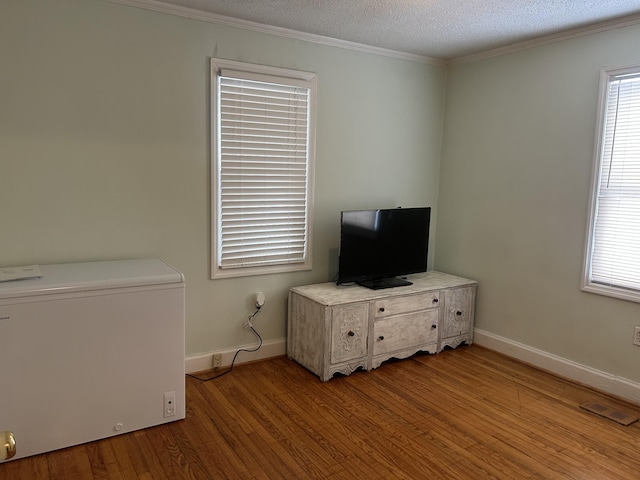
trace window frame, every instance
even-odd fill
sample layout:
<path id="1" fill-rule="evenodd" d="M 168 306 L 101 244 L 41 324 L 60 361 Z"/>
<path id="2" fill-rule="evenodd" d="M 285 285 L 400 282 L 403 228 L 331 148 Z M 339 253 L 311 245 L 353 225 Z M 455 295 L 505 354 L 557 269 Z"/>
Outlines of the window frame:
<path id="1" fill-rule="evenodd" d="M 589 215 L 588 219 L 581 286 L 582 291 L 640 303 L 640 284 L 637 288 L 623 287 L 596 282 L 592 280 L 592 266 L 599 193 L 605 138 L 605 131 L 607 115 L 609 84 L 619 76 L 627 75 L 640 74 L 640 65 L 631 65 L 626 67 L 602 69 L 600 75 L 596 130 L 592 169 L 592 178 L 590 190 Z"/>
<path id="2" fill-rule="evenodd" d="M 210 278 L 215 279 L 312 270 L 313 211 L 315 156 L 317 75 L 314 73 L 216 58 L 211 58 L 210 67 L 210 133 L 211 137 L 210 164 L 210 201 L 211 241 L 210 245 L 211 265 Z M 270 78 L 276 83 L 287 84 L 287 80 L 296 83 L 305 82 L 309 88 L 309 110 L 306 200 L 306 221 L 305 252 L 302 262 L 277 264 L 273 265 L 243 266 L 232 268 L 222 268 L 220 264 L 219 251 L 221 247 L 221 222 L 220 197 L 221 191 L 219 174 L 221 162 L 219 130 L 219 79 L 222 68 Z"/>

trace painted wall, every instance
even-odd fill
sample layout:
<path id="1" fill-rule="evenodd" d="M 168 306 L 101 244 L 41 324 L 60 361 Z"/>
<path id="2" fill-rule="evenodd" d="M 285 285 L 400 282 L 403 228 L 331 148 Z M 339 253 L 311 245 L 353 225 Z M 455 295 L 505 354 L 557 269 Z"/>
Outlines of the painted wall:
<path id="1" fill-rule="evenodd" d="M 187 284 L 186 354 L 191 355 L 254 343 L 253 336 L 241 328 L 253 308 L 253 293 L 263 290 L 268 302 L 255 322 L 266 341 L 285 337 L 286 296 L 290 286 L 329 280 L 336 273 L 340 210 L 344 209 L 431 205 L 436 220 L 446 68 L 317 45 L 143 10 L 98 0 L 10 0 L 0 2 L 0 266 L 7 266 L 159 256 L 185 273 Z M 315 72 L 318 76 L 317 156 L 315 193 L 313 271 L 307 272 L 210 281 L 209 134 L 209 58 L 216 57 Z"/>
<path id="2" fill-rule="evenodd" d="M 604 372 L 638 382 L 640 378 L 640 349 L 632 345 L 633 327 L 640 324 L 640 304 L 581 292 L 580 288 L 590 192 L 600 70 L 605 67 L 640 64 L 640 26 L 633 26 L 556 43 L 498 57 L 452 66 L 449 71 L 445 112 L 445 130 L 440 186 L 436 268 L 479 280 L 476 322 L 480 329 Z"/>

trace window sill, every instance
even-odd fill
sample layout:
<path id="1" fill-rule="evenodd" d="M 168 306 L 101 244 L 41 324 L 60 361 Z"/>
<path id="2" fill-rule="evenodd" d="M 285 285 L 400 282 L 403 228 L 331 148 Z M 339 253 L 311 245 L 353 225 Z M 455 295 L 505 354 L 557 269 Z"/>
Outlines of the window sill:
<path id="1" fill-rule="evenodd" d="M 640 291 L 594 283 L 589 282 L 582 285 L 581 290 L 585 292 L 597 294 L 625 300 L 640 303 Z"/>
<path id="2" fill-rule="evenodd" d="M 216 266 L 212 267 L 211 276 L 211 280 L 226 278 L 234 278 L 241 277 L 262 275 L 282 273 L 286 273 L 311 270 L 312 268 L 311 263 L 300 263 L 298 264 L 289 264 L 254 267 L 235 268 L 227 269 L 221 269 Z"/>

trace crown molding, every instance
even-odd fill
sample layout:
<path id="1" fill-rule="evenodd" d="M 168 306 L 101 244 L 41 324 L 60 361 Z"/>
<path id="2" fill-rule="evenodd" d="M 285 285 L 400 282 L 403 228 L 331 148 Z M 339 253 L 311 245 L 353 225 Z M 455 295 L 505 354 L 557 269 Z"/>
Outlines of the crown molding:
<path id="1" fill-rule="evenodd" d="M 455 65 L 473 62 L 517 52 L 528 49 L 550 44 L 569 40 L 585 36 L 625 27 L 636 25 L 640 23 L 640 13 L 627 16 L 576 28 L 553 34 L 515 43 L 505 46 L 477 53 L 454 58 L 447 62 L 448 65 Z"/>
<path id="2" fill-rule="evenodd" d="M 156 0 L 105 0 L 108 2 L 196 20 L 228 26 L 307 42 L 350 50 L 364 53 L 441 66 L 446 66 L 446 60 L 371 46 L 354 42 L 345 41 L 319 35 L 311 34 L 234 18 L 185 7 L 163 3 Z"/>

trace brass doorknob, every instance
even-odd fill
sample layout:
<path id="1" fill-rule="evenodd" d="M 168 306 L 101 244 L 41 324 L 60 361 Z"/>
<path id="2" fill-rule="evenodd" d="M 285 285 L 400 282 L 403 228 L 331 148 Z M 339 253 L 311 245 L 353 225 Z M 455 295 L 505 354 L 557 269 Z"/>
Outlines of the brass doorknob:
<path id="1" fill-rule="evenodd" d="M 10 459 L 15 455 L 16 451 L 16 445 L 15 438 L 13 433 L 8 431 L 0 432 L 0 461 Z"/>

